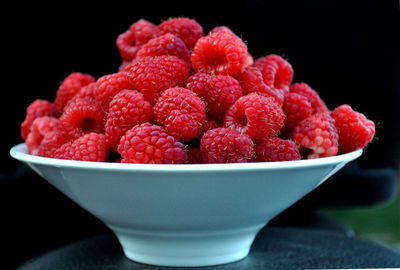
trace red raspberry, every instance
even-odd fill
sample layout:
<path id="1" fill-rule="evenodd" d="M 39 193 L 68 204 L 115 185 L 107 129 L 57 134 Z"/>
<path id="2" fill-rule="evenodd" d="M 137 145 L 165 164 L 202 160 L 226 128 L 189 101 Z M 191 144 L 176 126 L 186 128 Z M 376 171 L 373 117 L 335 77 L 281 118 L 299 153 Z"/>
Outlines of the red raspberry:
<path id="1" fill-rule="evenodd" d="M 243 94 L 246 95 L 250 93 L 254 92 L 262 94 L 266 96 L 273 97 L 278 104 L 282 105 L 284 101 L 284 93 L 280 90 L 266 84 L 263 77 L 261 70 L 256 67 L 250 66 L 245 69 L 244 73 L 239 74 L 237 78 L 243 90 Z"/>
<path id="2" fill-rule="evenodd" d="M 256 159 L 254 160 L 257 162 L 266 162 L 283 161 L 300 160 L 301 156 L 296 144 L 290 140 L 286 140 L 276 137 L 270 137 L 255 146 Z"/>
<path id="3" fill-rule="evenodd" d="M 64 108 L 67 104 L 69 100 L 73 98 L 79 91 L 82 87 L 91 83 L 95 81 L 95 78 L 88 74 L 78 73 L 80 72 L 74 72 L 67 76 L 63 81 L 59 87 L 57 91 L 56 96 L 54 103 L 61 112 L 62 112 Z"/>
<path id="4" fill-rule="evenodd" d="M 305 148 L 311 150 L 311 151 L 307 156 L 308 159 L 315 158 L 333 156 L 337 154 L 338 150 L 338 135 L 337 130 L 335 126 L 335 120 L 327 113 L 318 113 L 311 116 L 301 121 L 295 128 L 292 137 L 293 141 L 299 145 L 301 153 Z"/>
<path id="5" fill-rule="evenodd" d="M 238 99 L 229 109 L 226 113 L 224 120 L 224 127 L 228 127 L 236 130 L 241 133 L 244 133 L 254 140 L 264 140 L 269 137 L 276 135 L 283 125 L 285 116 L 281 107 L 277 104 L 273 98 L 263 96 L 256 93 L 252 93 Z"/>
<path id="6" fill-rule="evenodd" d="M 220 32 L 224 33 L 236 35 L 234 33 L 229 27 L 225 26 L 216 26 L 218 27 L 214 27 L 210 32 L 210 34 L 215 33 L 222 33 Z"/>
<path id="7" fill-rule="evenodd" d="M 40 156 L 53 158 L 57 149 L 59 149 L 63 144 L 67 142 L 63 132 L 57 129 L 55 130 L 47 133 L 42 140 L 40 145 L 37 150 L 37 154 Z"/>
<path id="8" fill-rule="evenodd" d="M 154 56 L 169 55 L 176 56 L 185 61 L 190 63 L 190 53 L 185 44 L 178 36 L 169 33 L 162 36 L 158 37 L 152 39 L 139 50 L 136 57 Z"/>
<path id="9" fill-rule="evenodd" d="M 106 137 L 104 134 L 100 134 L 93 132 L 81 136 L 72 142 L 64 143 L 60 148 L 56 150 L 54 156 L 55 158 L 71 160 L 89 161 L 104 162 L 108 154 L 108 147 Z"/>
<path id="10" fill-rule="evenodd" d="M 194 92 L 200 97 L 204 100 L 208 93 L 208 92 L 212 91 L 211 85 L 210 84 L 210 80 L 211 76 L 209 74 L 203 73 L 193 73 L 187 80 L 185 85 L 187 89 L 189 89 Z"/>
<path id="11" fill-rule="evenodd" d="M 122 61 L 119 67 L 118 68 L 118 72 L 123 72 L 126 67 L 133 62 L 130 60 L 131 61 L 122 60 Z"/>
<path id="12" fill-rule="evenodd" d="M 246 44 L 238 37 L 228 33 L 220 32 L 215 32 L 199 39 L 195 46 L 191 57 L 193 68 L 198 72 L 221 75 L 229 75 L 234 76 L 243 72 L 248 62 L 248 53 Z"/>
<path id="13" fill-rule="evenodd" d="M 124 61 L 129 61 L 133 60 L 136 56 L 137 52 L 141 46 L 136 45 L 135 38 L 134 34 L 130 30 L 126 30 L 126 31 L 117 36 L 116 43 L 116 45 L 119 51 L 121 56 Z"/>
<path id="14" fill-rule="evenodd" d="M 375 132 L 375 125 L 373 121 L 369 120 L 361 113 L 354 111 L 349 105 L 345 104 L 336 108 L 332 111 L 331 115 L 335 120 L 335 124 L 338 131 L 339 137 L 339 153 L 345 153 L 360 149 L 368 145 L 372 140 L 374 136 Z"/>
<path id="15" fill-rule="evenodd" d="M 77 138 L 87 133 L 95 132 L 100 133 L 104 133 L 104 126 L 106 117 L 106 113 L 103 108 L 101 104 L 94 101 L 88 98 L 82 98 L 84 99 L 79 99 L 75 102 L 68 105 L 65 109 L 63 113 L 60 118 L 60 126 L 64 133 L 67 140 L 72 140 Z"/>
<path id="16" fill-rule="evenodd" d="M 293 70 L 291 64 L 287 61 L 281 57 L 277 55 L 272 54 L 265 57 L 257 59 L 253 65 L 258 68 L 262 71 L 263 78 L 265 83 L 269 86 L 279 89 L 285 93 L 289 92 L 289 87 L 293 79 Z"/>
<path id="17" fill-rule="evenodd" d="M 161 95 L 154 107 L 154 113 L 157 123 L 164 127 L 169 135 L 173 136 L 178 140 L 185 141 L 189 141 L 196 137 L 200 132 L 206 116 L 205 104 L 195 93 L 187 89 L 178 87 L 168 89 Z"/>
<path id="18" fill-rule="evenodd" d="M 129 29 L 123 33 L 118 36 L 116 41 L 116 45 L 121 55 L 122 59 L 126 61 L 130 61 L 134 59 L 139 49 L 152 38 L 155 36 L 156 30 L 156 26 L 153 24 L 145 20 L 139 20 L 139 21 L 131 25 Z"/>
<path id="19" fill-rule="evenodd" d="M 289 93 L 285 98 L 284 103 L 282 107 L 286 116 L 284 125 L 285 129 L 289 130 L 295 127 L 299 122 L 312 115 L 312 108 L 311 104 L 307 98 L 301 95 L 294 93 Z"/>
<path id="20" fill-rule="evenodd" d="M 184 145 L 171 136 L 170 137 L 162 127 L 148 123 L 142 123 L 144 124 L 134 126 L 132 129 L 128 130 L 122 138 L 118 147 L 118 151 L 122 157 L 122 163 L 139 163 L 162 164 L 169 164 L 184 163 L 188 157 L 187 152 Z"/>
<path id="21" fill-rule="evenodd" d="M 154 104 L 163 91 L 167 89 L 181 84 L 188 78 L 190 69 L 187 63 L 183 60 L 175 56 L 163 55 L 165 56 L 151 57 L 143 57 L 136 60 L 125 68 L 124 73 L 127 77 L 129 82 L 137 89 L 141 91 L 144 96 L 144 98 L 152 104 Z"/>
<path id="22" fill-rule="evenodd" d="M 117 73 L 105 75 L 99 78 L 96 82 L 96 89 L 95 94 L 97 98 L 105 109 L 108 109 L 110 103 L 114 96 L 124 89 L 133 89 L 132 85 L 131 85 L 126 77 L 121 71 Z"/>
<path id="23" fill-rule="evenodd" d="M 216 128 L 206 132 L 201 139 L 200 144 L 200 148 L 203 154 L 203 159 L 205 163 L 237 163 L 252 162 L 254 159 L 254 147 L 253 143 L 251 139 L 248 135 L 239 133 L 238 131 L 228 128 Z"/>
<path id="24" fill-rule="evenodd" d="M 146 44 L 150 39 L 154 38 L 157 31 L 157 26 L 147 20 L 141 19 L 131 25 L 130 27 L 130 31 L 134 34 L 136 43 L 139 44 Z"/>
<path id="25" fill-rule="evenodd" d="M 200 132 L 198 136 L 198 138 L 201 138 L 204 134 L 206 132 L 209 130 L 217 128 L 221 128 L 223 127 L 223 123 L 219 121 L 212 118 L 207 117 L 204 122 Z"/>
<path id="26" fill-rule="evenodd" d="M 43 117 L 39 117 L 34 120 L 31 127 L 31 131 L 28 136 L 26 140 L 26 143 L 29 153 L 33 155 L 38 155 L 38 149 L 45 135 L 50 132 L 58 128 L 59 126 L 59 120 L 56 118 L 48 116 L 41 116 Z"/>
<path id="27" fill-rule="evenodd" d="M 186 87 L 196 93 L 199 97 L 203 99 L 206 105 L 207 112 L 208 116 L 214 118 L 218 120 L 223 120 L 225 113 L 232 104 L 238 99 L 242 96 L 242 89 L 238 81 L 232 77 L 228 76 L 219 75 L 213 76 L 207 74 L 197 73 L 187 79 Z"/>
<path id="28" fill-rule="evenodd" d="M 195 147 L 190 147 L 186 150 L 188 150 L 188 160 L 184 163 L 191 164 L 201 164 L 205 163 L 203 161 L 202 153 L 200 149 L 201 148 Z"/>
<path id="29" fill-rule="evenodd" d="M 95 100 L 97 100 L 96 91 L 96 82 L 92 82 L 92 83 L 82 87 L 76 95 L 67 102 L 67 106 L 68 105 L 73 102 L 76 102 L 77 99 L 85 98 L 89 98 Z"/>
<path id="30" fill-rule="evenodd" d="M 240 41 L 240 37 L 235 34 L 231 29 L 225 26 L 219 26 L 214 28 L 210 31 L 210 35 L 212 33 L 223 33 L 230 34 L 239 39 Z M 253 59 L 252 55 L 248 54 L 246 61 L 246 67 L 252 65 L 254 63 L 254 59 Z"/>
<path id="31" fill-rule="evenodd" d="M 26 112 L 26 116 L 24 120 L 21 125 L 21 137 L 25 140 L 30 132 L 33 121 L 37 118 L 42 116 L 46 116 L 59 117 L 60 113 L 60 112 L 54 104 L 46 100 L 37 99 L 27 107 Z"/>
<path id="32" fill-rule="evenodd" d="M 189 18 L 171 18 L 159 24 L 157 28 L 159 36 L 169 33 L 173 34 L 179 37 L 186 45 L 188 49 L 192 49 L 196 43 L 198 39 L 203 36 L 203 30 L 200 24 L 194 20 Z"/>
<path id="33" fill-rule="evenodd" d="M 150 103 L 144 100 L 143 95 L 137 91 L 133 90 L 122 90 L 112 100 L 109 107 L 109 112 L 107 116 L 107 121 L 105 125 L 105 132 L 110 146 L 113 151 L 116 151 L 121 138 L 127 130 L 131 129 L 134 126 L 146 122 L 151 122 L 153 119 L 153 109 Z"/>
<path id="34" fill-rule="evenodd" d="M 311 104 L 312 108 L 312 112 L 313 114 L 318 113 L 324 113 L 329 111 L 328 108 L 324 102 L 320 97 L 316 91 L 311 88 L 308 84 L 304 83 L 295 83 L 291 85 L 290 89 L 290 93 L 295 93 L 303 96 L 306 97 Z"/>

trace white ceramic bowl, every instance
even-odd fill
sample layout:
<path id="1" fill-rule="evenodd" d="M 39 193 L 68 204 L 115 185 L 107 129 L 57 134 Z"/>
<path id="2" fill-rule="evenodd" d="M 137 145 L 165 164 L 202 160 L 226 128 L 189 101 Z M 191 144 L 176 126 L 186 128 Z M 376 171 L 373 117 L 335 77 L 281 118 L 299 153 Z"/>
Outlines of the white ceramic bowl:
<path id="1" fill-rule="evenodd" d="M 36 172 L 82 207 L 104 222 L 117 236 L 127 257 L 132 260 L 147 264 L 166 266 L 208 266 L 233 262 L 246 257 L 257 233 L 263 227 L 274 217 L 311 191 L 350 161 L 356 159 L 362 154 L 362 150 L 327 158 L 284 162 L 232 164 L 155 165 L 147 164 L 128 164 L 75 161 L 46 158 L 29 155 L 25 144 L 20 144 L 13 147 L 9 153 L 16 159 L 25 162 Z"/>

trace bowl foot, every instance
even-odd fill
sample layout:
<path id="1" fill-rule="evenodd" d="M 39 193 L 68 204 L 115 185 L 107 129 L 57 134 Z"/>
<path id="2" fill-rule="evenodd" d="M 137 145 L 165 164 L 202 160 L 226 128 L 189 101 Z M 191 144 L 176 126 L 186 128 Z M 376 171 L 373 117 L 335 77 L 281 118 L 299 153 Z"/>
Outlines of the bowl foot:
<path id="1" fill-rule="evenodd" d="M 210 266 L 231 263 L 243 259 L 248 255 L 251 246 L 257 233 L 264 225 L 242 229 L 238 229 L 226 231 L 176 232 L 148 232 L 110 227 L 113 230 L 120 242 L 126 257 L 132 260 L 140 263 L 160 266 L 187 267 Z"/>

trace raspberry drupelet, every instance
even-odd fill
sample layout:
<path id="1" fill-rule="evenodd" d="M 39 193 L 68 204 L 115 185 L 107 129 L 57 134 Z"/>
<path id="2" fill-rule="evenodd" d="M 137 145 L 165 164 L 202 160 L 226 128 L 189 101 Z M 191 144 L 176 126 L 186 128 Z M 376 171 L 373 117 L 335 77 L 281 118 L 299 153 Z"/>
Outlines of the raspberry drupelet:
<path id="1" fill-rule="evenodd" d="M 118 151 L 122 157 L 121 163 L 138 163 L 161 164 L 177 164 L 184 163 L 188 157 L 187 151 L 184 145 L 171 136 L 170 137 L 162 127 L 148 123 L 134 126 L 132 129 L 128 130 L 122 138 L 118 147 Z"/>

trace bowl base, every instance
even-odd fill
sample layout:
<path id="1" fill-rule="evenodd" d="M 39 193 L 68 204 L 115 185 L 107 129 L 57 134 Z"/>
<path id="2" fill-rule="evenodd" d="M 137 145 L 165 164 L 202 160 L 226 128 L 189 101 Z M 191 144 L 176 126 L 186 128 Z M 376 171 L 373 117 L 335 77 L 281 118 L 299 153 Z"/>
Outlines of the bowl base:
<path id="1" fill-rule="evenodd" d="M 127 229 L 123 229 L 109 226 L 115 233 L 123 249 L 125 256 L 129 259 L 140 263 L 159 266 L 182 267 L 193 267 L 218 265 L 230 263 L 243 259 L 248 255 L 251 246 L 257 233 L 264 225 L 241 229 L 217 231 L 175 232 L 154 232 L 150 233 L 146 232 Z"/>

